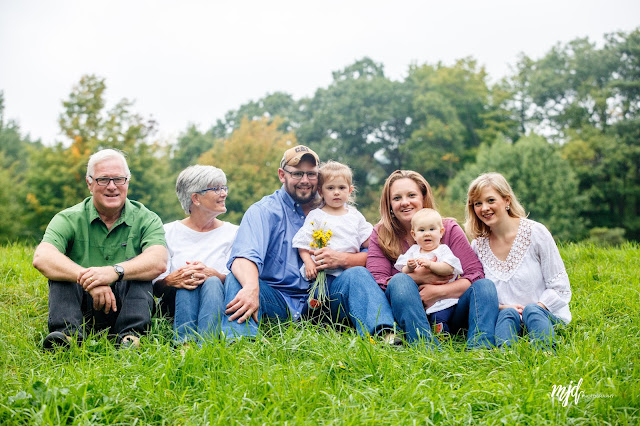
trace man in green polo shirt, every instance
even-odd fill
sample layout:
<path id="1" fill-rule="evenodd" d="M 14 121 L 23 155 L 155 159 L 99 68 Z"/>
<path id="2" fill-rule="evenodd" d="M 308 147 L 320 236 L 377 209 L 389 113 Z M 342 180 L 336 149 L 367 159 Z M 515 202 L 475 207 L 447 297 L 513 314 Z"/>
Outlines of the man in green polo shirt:
<path id="1" fill-rule="evenodd" d="M 42 241 L 36 249 L 33 264 L 49 281 L 49 335 L 44 339 L 43 346 L 46 351 L 59 346 L 68 347 L 72 339 L 82 340 L 84 336 L 84 324 L 95 330 L 108 329 L 117 336 L 117 342 L 123 346 L 139 346 L 139 336 L 148 327 L 153 304 L 151 280 L 165 271 L 167 260 L 163 226 L 159 217 L 141 204 L 127 199 L 130 172 L 125 157 L 120 151 L 105 149 L 91 155 L 87 168 L 86 182 L 92 195 L 80 203 L 57 214 L 48 225 Z"/>

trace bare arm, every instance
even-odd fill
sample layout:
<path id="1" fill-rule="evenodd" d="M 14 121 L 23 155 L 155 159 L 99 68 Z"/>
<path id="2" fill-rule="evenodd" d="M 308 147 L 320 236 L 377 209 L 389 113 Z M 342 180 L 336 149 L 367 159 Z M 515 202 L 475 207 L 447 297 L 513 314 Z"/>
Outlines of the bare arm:
<path id="1" fill-rule="evenodd" d="M 448 264 L 449 263 L 434 261 L 430 261 L 428 266 L 431 271 L 438 275 L 443 276 L 448 276 L 452 275 L 454 271 L 454 267 Z"/>
<path id="2" fill-rule="evenodd" d="M 418 262 L 414 259 L 409 259 L 406 265 L 404 265 L 401 272 L 408 274 L 413 273 L 417 266 L 418 266 Z"/>
<path id="3" fill-rule="evenodd" d="M 361 245 L 362 248 L 368 248 L 370 240 L 370 238 L 367 238 Z"/>
<path id="4" fill-rule="evenodd" d="M 74 262 L 50 243 L 42 242 L 36 249 L 34 255 L 33 266 L 41 272 L 46 278 L 56 281 L 62 281 L 72 283 L 76 283 L 79 277 L 88 270 Z M 106 313 L 117 310 L 115 296 L 109 286 L 99 286 L 88 290 L 93 300 L 94 309 L 98 310 L 102 310 Z"/>
<path id="5" fill-rule="evenodd" d="M 144 250 L 142 253 L 130 260 L 117 263 L 125 269 L 124 280 L 150 281 L 165 272 L 167 263 L 167 249 L 161 245 L 153 245 Z"/>
<path id="6" fill-rule="evenodd" d="M 301 258 L 305 266 L 305 273 L 307 280 L 316 278 L 317 274 L 317 270 L 316 265 L 312 258 L 310 253 L 308 249 L 299 248 L 298 251 Z"/>
<path id="7" fill-rule="evenodd" d="M 226 314 L 232 314 L 229 318 L 230 322 L 238 318 L 238 323 L 242 323 L 252 317 L 258 322 L 257 314 L 259 307 L 259 272 L 255 263 L 245 258 L 236 258 L 231 267 L 231 271 L 242 287 L 235 297 L 226 307 Z"/>
<path id="8" fill-rule="evenodd" d="M 155 245 L 147 248 L 142 253 L 130 260 L 116 263 L 123 267 L 125 272 L 122 280 L 147 281 L 151 281 L 166 270 L 167 256 L 167 251 L 165 247 L 160 245 Z M 77 278 L 77 282 L 87 291 L 101 285 L 109 285 L 118 279 L 118 275 L 112 266 L 103 266 L 101 267 L 90 267 L 81 271 Z"/>
<path id="9" fill-rule="evenodd" d="M 41 242 L 36 249 L 34 254 L 33 265 L 40 272 L 48 279 L 55 281 L 59 281 L 76 282 L 79 274 L 86 269 L 74 262 L 64 254 L 59 251 L 54 245 L 46 242 Z"/>

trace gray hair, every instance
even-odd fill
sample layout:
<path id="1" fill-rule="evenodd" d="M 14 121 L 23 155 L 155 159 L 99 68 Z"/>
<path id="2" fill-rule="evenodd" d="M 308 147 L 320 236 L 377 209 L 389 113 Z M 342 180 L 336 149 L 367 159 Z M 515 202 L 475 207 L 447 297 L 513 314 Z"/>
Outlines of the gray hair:
<path id="1" fill-rule="evenodd" d="M 186 168 L 178 176 L 176 184 L 176 195 L 186 215 L 190 214 L 192 203 L 191 194 L 199 192 L 211 187 L 219 185 L 226 185 L 226 176 L 222 170 L 213 166 L 205 165 L 194 165 Z"/>
<path id="2" fill-rule="evenodd" d="M 131 176 L 130 170 L 123 152 L 119 150 L 113 149 L 103 149 L 91 155 L 88 161 L 86 177 L 89 178 L 94 175 L 95 171 L 95 166 L 99 163 L 103 161 L 108 159 L 115 158 L 120 159 L 123 163 L 127 178 L 130 178 Z"/>

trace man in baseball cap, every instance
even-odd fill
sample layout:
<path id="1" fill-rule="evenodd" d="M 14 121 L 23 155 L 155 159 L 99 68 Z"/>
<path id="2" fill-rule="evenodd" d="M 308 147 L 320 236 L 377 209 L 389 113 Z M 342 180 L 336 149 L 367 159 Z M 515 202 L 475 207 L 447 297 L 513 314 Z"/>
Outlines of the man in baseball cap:
<path id="1" fill-rule="evenodd" d="M 302 226 L 308 213 L 315 205 L 314 200 L 317 192 L 319 163 L 318 155 L 306 146 L 298 145 L 287 150 L 283 156 L 277 173 L 283 187 L 252 205 L 245 214 L 238 230 L 227 266 L 231 273 L 227 276 L 224 288 L 227 320 L 223 320 L 222 329 L 226 337 L 232 339 L 240 336 L 255 337 L 262 319 L 298 320 L 303 316 L 311 315 L 307 305 L 309 284 L 299 271 L 303 264 L 297 249 L 292 246 L 293 237 Z M 389 303 L 369 272 L 363 267 L 366 260 L 366 253 L 342 253 L 327 247 L 321 249 L 325 260 L 319 269 L 346 269 L 342 274 L 334 279 L 328 287 L 330 302 L 326 308 L 333 321 L 340 321 L 347 318 L 360 335 L 375 335 L 393 328 L 394 321 Z M 312 314 L 320 315 L 318 310 Z"/>

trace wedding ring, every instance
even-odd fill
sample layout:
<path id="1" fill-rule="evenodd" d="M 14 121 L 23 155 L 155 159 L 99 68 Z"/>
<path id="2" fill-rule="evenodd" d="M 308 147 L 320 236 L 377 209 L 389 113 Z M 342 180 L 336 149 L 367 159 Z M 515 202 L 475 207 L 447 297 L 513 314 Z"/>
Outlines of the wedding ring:
<path id="1" fill-rule="evenodd" d="M 322 258 L 320 261 L 320 264 L 324 264 L 324 260 Z"/>
<path id="2" fill-rule="evenodd" d="M 194 274 L 191 274 L 191 279 L 194 279 Z"/>
<path id="3" fill-rule="evenodd" d="M 89 277 L 91 278 L 88 278 L 88 282 L 90 283 L 93 282 L 94 278 L 93 277 Z"/>

